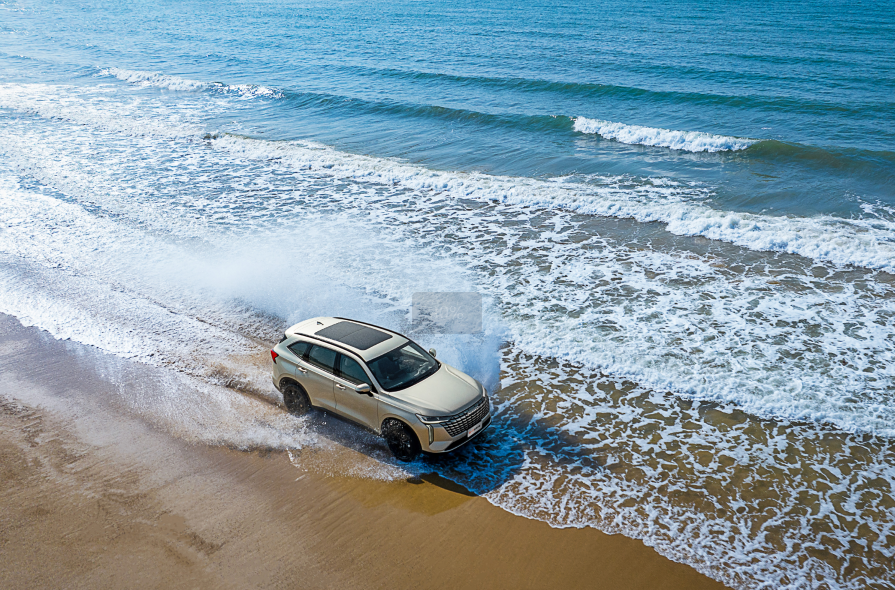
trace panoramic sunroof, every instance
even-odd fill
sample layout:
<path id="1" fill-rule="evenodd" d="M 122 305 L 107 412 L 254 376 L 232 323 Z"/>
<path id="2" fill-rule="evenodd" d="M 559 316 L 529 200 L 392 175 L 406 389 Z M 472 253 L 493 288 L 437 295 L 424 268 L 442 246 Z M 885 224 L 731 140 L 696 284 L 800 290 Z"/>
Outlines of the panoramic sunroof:
<path id="1" fill-rule="evenodd" d="M 385 333 L 375 329 L 347 321 L 342 321 L 316 332 L 316 335 L 330 339 L 347 345 L 360 350 L 366 350 L 391 338 L 391 335 Z"/>

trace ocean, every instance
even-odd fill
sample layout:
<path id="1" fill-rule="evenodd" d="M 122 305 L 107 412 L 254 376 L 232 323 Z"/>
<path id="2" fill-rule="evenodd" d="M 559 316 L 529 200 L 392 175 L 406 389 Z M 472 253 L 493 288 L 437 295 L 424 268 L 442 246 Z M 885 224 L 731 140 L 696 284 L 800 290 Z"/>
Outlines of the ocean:
<path id="1" fill-rule="evenodd" d="M 0 1 L 0 312 L 108 355 L 154 365 L 171 379 L 166 395 L 128 388 L 121 393 L 142 416 L 187 439 L 242 448 L 299 449 L 338 437 L 376 459 L 356 476 L 391 478 L 436 471 L 513 513 L 561 527 L 591 527 L 632 537 L 734 588 L 895 588 L 895 41 L 895 11 L 891 2 L 516 2 L 138 2 Z M 475 290 L 486 302 L 481 335 L 419 335 L 441 358 L 480 379 L 492 391 L 496 418 L 489 434 L 454 456 L 396 465 L 373 437 L 347 437 L 279 410 L 264 354 L 287 325 L 317 315 L 352 317 L 408 332 L 414 292 Z"/>

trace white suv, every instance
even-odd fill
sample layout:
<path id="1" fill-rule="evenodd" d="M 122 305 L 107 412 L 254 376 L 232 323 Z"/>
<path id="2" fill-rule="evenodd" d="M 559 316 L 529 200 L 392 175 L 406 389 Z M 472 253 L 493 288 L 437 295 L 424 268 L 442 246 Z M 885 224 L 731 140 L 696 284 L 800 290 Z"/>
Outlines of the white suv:
<path id="1" fill-rule="evenodd" d="M 273 383 L 282 394 L 287 409 L 296 414 L 304 414 L 314 407 L 334 412 L 383 436 L 395 457 L 402 461 L 412 461 L 421 451 L 440 453 L 457 449 L 482 432 L 491 422 L 488 394 L 479 382 L 460 371 L 436 360 L 434 349 L 427 352 L 406 337 L 381 327 L 342 318 L 321 317 L 304 321 L 289 328 L 282 339 L 271 351 L 273 362 Z"/>

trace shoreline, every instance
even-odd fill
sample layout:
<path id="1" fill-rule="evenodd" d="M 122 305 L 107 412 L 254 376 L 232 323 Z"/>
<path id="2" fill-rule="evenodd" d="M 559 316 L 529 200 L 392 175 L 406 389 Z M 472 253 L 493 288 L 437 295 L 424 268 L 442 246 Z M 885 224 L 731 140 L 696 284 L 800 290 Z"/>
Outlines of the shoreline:
<path id="1" fill-rule="evenodd" d="M 427 474 L 404 481 L 386 481 L 297 469 L 288 452 L 238 450 L 185 442 L 108 403 L 102 393 L 113 385 L 70 350 L 74 344 L 53 340 L 35 328 L 24 328 L 11 316 L 0 316 L 0 453 L 3 476 L 0 527 L 0 585 L 7 587 L 300 587 L 304 588 L 379 587 L 414 587 L 437 580 L 464 587 L 519 588 L 725 588 L 686 565 L 672 562 L 637 540 L 589 529 L 560 529 L 508 513 L 439 475 Z M 317 465 L 326 450 L 308 449 Z"/>

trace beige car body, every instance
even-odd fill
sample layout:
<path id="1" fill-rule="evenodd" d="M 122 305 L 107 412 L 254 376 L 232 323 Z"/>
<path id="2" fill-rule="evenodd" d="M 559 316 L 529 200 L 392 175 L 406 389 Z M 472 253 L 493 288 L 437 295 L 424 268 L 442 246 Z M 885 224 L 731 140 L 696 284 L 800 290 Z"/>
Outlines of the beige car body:
<path id="1" fill-rule="evenodd" d="M 478 381 L 455 368 L 436 360 L 439 364 L 437 371 L 421 381 L 403 390 L 388 391 L 379 384 L 366 363 L 411 341 L 407 338 L 387 329 L 343 318 L 319 317 L 300 322 L 286 330 L 284 339 L 274 347 L 273 383 L 280 392 L 289 383 L 298 384 L 308 396 L 313 406 L 340 415 L 380 435 L 383 423 L 390 419 L 396 419 L 409 426 L 416 435 L 424 452 L 439 453 L 455 450 L 476 437 L 489 426 L 491 421 L 490 404 L 486 390 Z M 369 393 L 356 392 L 357 384 L 337 374 L 338 370 L 326 371 L 298 355 L 291 349 L 298 341 L 322 346 L 359 362 L 372 386 Z M 349 322 L 378 330 L 389 338 L 364 350 L 317 334 L 327 328 L 341 322 Z M 436 417 L 437 423 L 420 417 Z"/>

